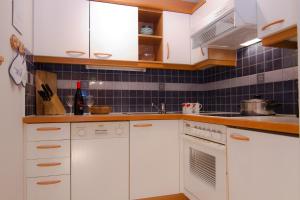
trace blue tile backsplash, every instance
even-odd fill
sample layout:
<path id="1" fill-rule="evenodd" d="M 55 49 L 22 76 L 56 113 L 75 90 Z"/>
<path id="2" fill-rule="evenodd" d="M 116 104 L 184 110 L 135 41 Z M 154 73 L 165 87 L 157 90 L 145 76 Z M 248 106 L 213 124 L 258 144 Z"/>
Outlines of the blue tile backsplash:
<path id="1" fill-rule="evenodd" d="M 259 43 L 237 50 L 237 67 L 214 67 L 199 71 L 187 71 L 150 69 L 145 72 L 136 72 L 86 69 L 85 66 L 79 65 L 47 64 L 35 63 L 35 70 L 44 70 L 57 73 L 59 82 L 58 94 L 64 103 L 64 96 L 74 95 L 76 89 L 69 83 L 81 80 L 86 87 L 83 89 L 85 94 L 94 96 L 98 105 L 106 104 L 112 106 L 114 112 L 152 112 L 157 111 L 151 107 L 151 103 L 165 102 L 167 106 L 167 111 L 181 111 L 181 104 L 185 102 L 198 102 L 204 104 L 203 111 L 225 111 L 238 112 L 241 99 L 242 100 L 251 98 L 255 95 L 260 95 L 264 98 L 276 101 L 282 105 L 275 110 L 279 113 L 295 114 L 298 91 L 297 76 L 290 77 L 287 74 L 297 66 L 297 50 L 264 47 Z M 35 114 L 34 105 L 34 87 L 29 85 L 26 89 L 26 115 Z M 97 83 L 104 85 L 95 87 L 91 84 Z M 259 80 L 258 76 L 264 79 Z"/>

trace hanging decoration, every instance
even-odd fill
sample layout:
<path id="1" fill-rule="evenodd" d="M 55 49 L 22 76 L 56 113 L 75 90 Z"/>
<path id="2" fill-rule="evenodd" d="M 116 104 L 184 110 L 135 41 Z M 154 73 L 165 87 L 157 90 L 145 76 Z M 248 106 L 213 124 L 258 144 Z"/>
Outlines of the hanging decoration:
<path id="1" fill-rule="evenodd" d="M 17 85 L 21 85 L 24 87 L 26 86 L 27 82 L 28 72 L 27 74 L 26 58 L 25 47 L 23 43 L 14 35 L 12 35 L 10 39 L 11 48 L 16 52 L 16 55 L 12 61 L 9 67 L 9 74 L 11 78 L 15 83 Z"/>

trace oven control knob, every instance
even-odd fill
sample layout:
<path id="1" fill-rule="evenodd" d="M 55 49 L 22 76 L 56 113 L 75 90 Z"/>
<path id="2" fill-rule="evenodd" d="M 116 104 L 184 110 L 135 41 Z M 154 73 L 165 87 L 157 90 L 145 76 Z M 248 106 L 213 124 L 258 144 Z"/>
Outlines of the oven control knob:
<path id="1" fill-rule="evenodd" d="M 122 135 L 123 131 L 123 129 L 121 128 L 117 128 L 116 131 L 117 136 L 118 135 Z"/>
<path id="2" fill-rule="evenodd" d="M 86 135 L 86 133 L 84 129 L 80 129 L 77 133 L 78 136 L 82 137 Z"/>
<path id="3" fill-rule="evenodd" d="M 221 135 L 218 133 L 213 133 L 213 135 L 212 135 L 215 140 L 220 140 L 221 139 Z"/>

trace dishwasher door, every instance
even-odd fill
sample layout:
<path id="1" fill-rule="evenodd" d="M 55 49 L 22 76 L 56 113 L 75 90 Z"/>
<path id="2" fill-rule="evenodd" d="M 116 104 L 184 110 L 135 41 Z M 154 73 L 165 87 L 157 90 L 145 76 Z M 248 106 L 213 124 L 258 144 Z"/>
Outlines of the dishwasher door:
<path id="1" fill-rule="evenodd" d="M 129 199 L 129 133 L 126 125 L 121 129 L 117 126 L 109 124 L 102 124 L 98 123 L 97 125 L 89 124 L 87 126 L 80 124 L 74 132 L 79 133 L 74 136 L 71 142 L 71 196 L 72 200 L 122 200 Z"/>

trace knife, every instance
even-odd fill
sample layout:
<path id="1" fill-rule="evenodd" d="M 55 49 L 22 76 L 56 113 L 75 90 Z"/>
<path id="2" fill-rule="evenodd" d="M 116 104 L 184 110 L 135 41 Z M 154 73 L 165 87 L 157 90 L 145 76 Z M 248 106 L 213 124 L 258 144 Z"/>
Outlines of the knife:
<path id="1" fill-rule="evenodd" d="M 45 86 L 48 92 L 50 97 L 54 96 L 53 95 L 53 93 L 49 85 L 46 83 Z"/>
<path id="2" fill-rule="evenodd" d="M 39 94 L 43 101 L 47 101 L 47 97 L 46 99 L 44 92 L 40 90 L 38 90 L 38 94 Z"/>
<path id="3" fill-rule="evenodd" d="M 41 84 L 41 86 L 45 95 L 45 97 L 47 100 L 48 101 L 52 100 L 51 99 L 51 97 L 45 85 L 43 84 Z"/>

